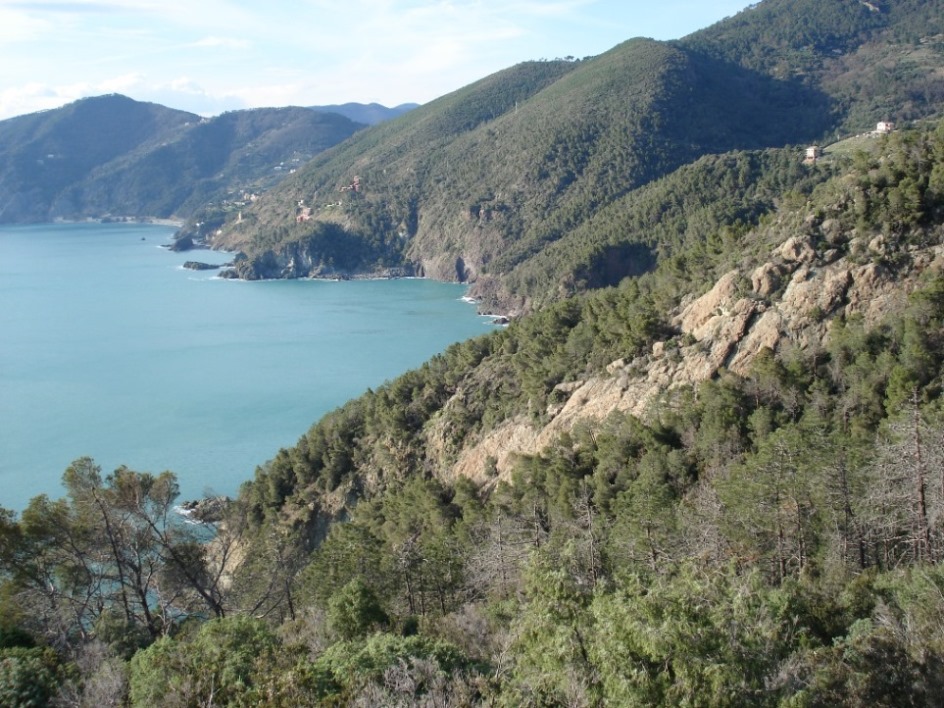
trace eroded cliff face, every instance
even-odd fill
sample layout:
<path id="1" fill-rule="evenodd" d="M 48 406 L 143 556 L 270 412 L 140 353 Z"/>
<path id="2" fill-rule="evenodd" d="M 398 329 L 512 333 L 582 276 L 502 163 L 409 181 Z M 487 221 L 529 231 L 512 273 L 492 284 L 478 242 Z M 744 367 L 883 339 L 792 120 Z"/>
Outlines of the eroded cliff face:
<path id="1" fill-rule="evenodd" d="M 465 476 L 484 482 L 495 466 L 500 476 L 507 476 L 517 456 L 537 453 L 554 442 L 559 435 L 582 423 L 602 420 L 616 410 L 644 418 L 657 413 L 659 405 L 673 389 L 709 380 L 723 369 L 746 376 L 758 355 L 767 348 L 776 353 L 789 346 L 813 352 L 827 344 L 833 323 L 843 316 L 860 315 L 869 326 L 901 309 L 924 271 L 944 272 L 944 246 L 890 248 L 881 236 L 867 241 L 854 237 L 837 247 L 838 237 L 829 237 L 835 226 L 827 222 L 783 242 L 757 267 L 731 269 L 705 294 L 687 299 L 672 317 L 678 336 L 655 343 L 650 352 L 631 361 L 619 360 L 610 363 L 604 372 L 583 380 L 559 385 L 556 392 L 567 399 L 548 410 L 549 423 L 537 427 L 526 417 L 506 421 L 480 438 L 468 441 L 453 464 L 444 467 L 451 478 Z M 440 427 L 435 423 L 428 430 L 429 450 L 442 449 Z"/>
<path id="2" fill-rule="evenodd" d="M 277 250 L 268 250 L 251 259 L 245 257 L 237 258 L 229 276 L 247 280 L 317 278 L 338 278 L 343 279 L 383 277 L 389 278 L 422 276 L 422 271 L 409 264 L 392 267 L 379 267 L 371 271 L 339 267 L 330 261 L 326 262 L 305 242 L 292 242 Z"/>

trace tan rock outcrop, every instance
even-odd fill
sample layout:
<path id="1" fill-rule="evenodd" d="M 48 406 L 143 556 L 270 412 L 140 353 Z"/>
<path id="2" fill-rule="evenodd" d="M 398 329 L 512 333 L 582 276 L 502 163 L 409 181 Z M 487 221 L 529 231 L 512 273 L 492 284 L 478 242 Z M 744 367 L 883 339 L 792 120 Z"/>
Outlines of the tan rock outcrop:
<path id="1" fill-rule="evenodd" d="M 549 422 L 539 427 L 524 417 L 507 422 L 462 449 L 450 473 L 482 479 L 491 460 L 497 461 L 499 475 L 507 474 L 518 455 L 536 454 L 577 425 L 601 421 L 616 411 L 645 418 L 653 413 L 660 399 L 674 388 L 710 380 L 723 368 L 747 376 L 757 355 L 764 349 L 778 351 L 787 344 L 802 349 L 823 347 L 828 341 L 830 323 L 835 316 L 859 314 L 871 325 L 902 306 L 925 269 L 944 271 L 944 246 L 910 251 L 910 264 L 894 272 L 880 263 L 861 264 L 856 256 L 838 256 L 836 252 L 818 259 L 808 236 L 793 237 L 772 253 L 772 260 L 744 274 L 739 269 L 725 273 L 707 293 L 684 304 L 672 321 L 683 336 L 655 343 L 649 353 L 630 362 L 622 359 L 610 363 L 601 374 L 557 386 L 558 402 L 548 410 Z M 788 276 L 789 281 L 778 301 L 768 301 Z M 749 277 L 753 293 L 750 297 L 739 296 Z"/>
<path id="2" fill-rule="evenodd" d="M 793 236 L 786 241 L 776 252 L 785 262 L 808 263 L 813 263 L 816 259 L 816 253 L 808 236 Z"/>
<path id="3" fill-rule="evenodd" d="M 692 302 L 685 308 L 677 319 L 678 324 L 683 332 L 691 334 L 700 339 L 705 335 L 705 328 L 711 329 L 711 321 L 724 316 L 734 303 L 741 276 L 740 272 L 736 270 L 724 275 L 709 292 Z"/>
<path id="4" fill-rule="evenodd" d="M 761 297 L 768 298 L 780 287 L 785 270 L 782 265 L 771 263 L 765 263 L 757 268 L 751 275 L 752 291 Z"/>

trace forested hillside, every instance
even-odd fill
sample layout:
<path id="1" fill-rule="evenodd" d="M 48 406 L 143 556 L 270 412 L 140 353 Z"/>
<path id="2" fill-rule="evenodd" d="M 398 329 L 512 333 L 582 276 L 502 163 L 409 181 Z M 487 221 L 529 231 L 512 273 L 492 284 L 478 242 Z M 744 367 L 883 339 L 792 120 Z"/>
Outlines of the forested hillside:
<path id="1" fill-rule="evenodd" d="M 341 149 L 327 153 L 262 202 L 237 226 L 229 224 L 218 245 L 245 250 L 249 257 L 237 269 L 241 277 L 293 277 L 373 272 L 394 267 L 439 278 L 470 281 L 487 310 L 527 311 L 548 294 L 538 277 L 582 288 L 613 284 L 652 265 L 639 248 L 639 222 L 622 223 L 612 206 L 636 190 L 705 154 L 831 141 L 875 126 L 878 121 L 905 121 L 936 114 L 942 93 L 940 35 L 943 30 L 938 3 L 768 0 L 710 28 L 671 44 L 635 38 L 596 58 L 519 65 L 421 107 L 392 124 L 360 134 Z M 576 262 L 566 241 L 577 231 L 584 233 Z M 607 240 L 594 243 L 603 218 Z M 587 259 L 588 251 L 618 256 Z M 553 263 L 545 251 L 559 243 Z"/>
<path id="2" fill-rule="evenodd" d="M 64 477 L 68 495 L 59 502 L 37 497 L 19 519 L 7 512 L 0 527 L 0 565 L 5 573 L 0 694 L 6 702 L 56 695 L 64 702 L 127 700 L 133 705 L 642 705 L 932 705 L 944 687 L 944 647 L 941 643 L 944 539 L 944 420 L 940 406 L 944 352 L 944 123 L 876 139 L 852 157 L 835 156 L 793 184 L 751 228 L 722 220 L 711 237 L 678 238 L 649 274 L 550 306 L 504 330 L 462 344 L 331 414 L 260 470 L 229 508 L 212 544 L 202 546 L 195 528 L 169 521 L 177 487 L 170 472 L 157 476 L 121 469 L 104 478 L 91 460 L 77 460 Z M 596 380 L 630 393 L 662 366 L 697 367 L 723 344 L 726 354 L 689 381 L 667 381 L 643 409 L 610 408 L 555 426 Z M 478 470 L 459 472 L 464 453 L 510 422 L 552 433 L 540 449 L 499 459 L 480 456 Z M 742 173 L 745 164 L 779 165 L 777 153 L 763 152 L 702 161 L 674 175 L 680 182 Z M 739 357 L 768 314 L 780 317 L 780 337 Z M 817 291 L 808 303 L 797 298 L 803 289 Z"/>
<path id="3" fill-rule="evenodd" d="M 0 705 L 540 706 L 933 706 L 944 693 L 944 127 L 933 66 L 940 55 L 942 3 L 767 0 L 737 16 L 675 44 L 633 40 L 596 59 L 521 64 L 329 149 L 243 216 L 253 232 L 224 227 L 225 240 L 252 236 L 260 250 L 240 259 L 243 276 L 293 276 L 351 268 L 406 268 L 424 243 L 443 247 L 416 262 L 471 279 L 494 299 L 532 312 L 489 334 L 460 344 L 318 420 L 294 446 L 277 452 L 229 502 L 204 505 L 201 526 L 180 522 L 175 476 L 120 468 L 108 475 L 85 457 L 65 470 L 63 499 L 35 498 L 21 515 L 0 509 Z M 808 163 L 791 136 L 857 129 L 905 95 L 897 130 L 834 143 Z M 755 112 L 764 101 L 783 113 L 771 123 Z M 737 122 L 717 122 L 726 101 Z"/>
<path id="4" fill-rule="evenodd" d="M 310 110 L 339 114 L 357 123 L 368 125 L 374 125 L 397 117 L 416 108 L 420 104 L 408 103 L 389 108 L 376 103 L 366 104 L 352 103 L 337 105 L 312 106 Z"/>
<path id="5" fill-rule="evenodd" d="M 99 100 L 79 101 L 56 111 L 41 112 L 0 122 L 0 180 L 3 187 L 0 220 L 11 222 L 24 219 L 44 220 L 57 196 L 96 167 L 149 143 L 169 139 L 188 124 L 200 120 L 196 115 L 151 104 L 139 103 L 123 97 L 114 96 Z M 102 132 L 89 132 L 89 126 L 94 126 Z"/>
<path id="6" fill-rule="evenodd" d="M 219 201 L 240 202 L 246 193 L 261 192 L 328 147 L 342 141 L 364 126 L 337 114 L 316 112 L 305 108 L 263 109 L 230 112 L 210 119 L 115 95 L 80 100 L 62 108 L 0 121 L 0 223 L 109 217 L 150 217 L 223 221 Z"/>

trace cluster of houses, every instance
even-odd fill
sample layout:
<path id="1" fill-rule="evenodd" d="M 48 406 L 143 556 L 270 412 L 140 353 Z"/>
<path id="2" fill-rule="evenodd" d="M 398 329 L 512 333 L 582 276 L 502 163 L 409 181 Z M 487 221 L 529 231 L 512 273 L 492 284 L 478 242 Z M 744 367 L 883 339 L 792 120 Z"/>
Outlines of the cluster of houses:
<path id="1" fill-rule="evenodd" d="M 296 223 L 301 223 L 309 221 L 313 218 L 313 208 L 310 206 L 306 206 L 304 200 L 300 200 L 297 202 L 296 213 Z M 326 203 L 322 205 L 321 209 L 343 206 L 343 200 L 338 200 L 340 201 Z"/>
<path id="2" fill-rule="evenodd" d="M 817 160 L 823 156 L 823 149 L 819 146 L 814 145 L 807 147 L 805 153 L 804 164 L 814 164 Z M 881 121 L 876 124 L 876 128 L 869 135 L 876 136 L 885 135 L 889 134 L 895 130 L 895 123 L 887 121 Z"/>
<path id="3" fill-rule="evenodd" d="M 296 210 L 296 223 L 301 223 L 309 221 L 313 218 L 313 207 L 305 205 L 305 200 L 298 200 Z M 354 176 L 350 184 L 340 187 L 338 192 L 352 191 L 359 194 L 361 188 L 359 176 Z M 343 199 L 336 202 L 325 203 L 320 209 L 343 206 Z"/>

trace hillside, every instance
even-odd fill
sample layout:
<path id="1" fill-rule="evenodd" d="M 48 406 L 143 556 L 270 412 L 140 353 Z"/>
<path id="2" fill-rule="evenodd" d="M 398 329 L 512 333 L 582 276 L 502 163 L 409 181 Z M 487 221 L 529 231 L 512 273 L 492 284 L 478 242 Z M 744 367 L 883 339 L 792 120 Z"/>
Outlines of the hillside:
<path id="1" fill-rule="evenodd" d="M 668 221 L 676 227 L 675 240 L 648 273 L 620 284 L 550 305 L 490 337 L 458 345 L 426 366 L 351 404 L 312 428 L 311 435 L 343 433 L 357 451 L 344 450 L 345 470 L 356 476 L 357 491 L 382 490 L 392 472 L 398 481 L 433 471 L 445 481 L 469 476 L 483 482 L 486 468 L 501 474 L 510 470 L 519 455 L 536 453 L 587 421 L 601 421 L 616 411 L 646 420 L 673 388 L 697 385 L 727 373 L 747 378 L 764 350 L 781 357 L 802 357 L 826 351 L 831 329 L 850 319 L 869 329 L 895 316 L 928 271 L 937 274 L 944 266 L 939 241 L 944 214 L 939 189 L 940 142 L 926 129 L 872 140 L 870 150 L 814 169 L 802 182 L 789 180 L 775 168 L 787 164 L 792 150 L 739 153 L 703 159 L 640 191 L 652 200 L 671 192 L 686 207 L 687 221 Z M 290 506 L 306 507 L 312 500 L 301 478 L 320 474 L 322 463 L 343 478 L 336 461 L 313 455 L 310 437 L 296 450 L 282 451 L 246 491 L 284 490 L 260 506 L 300 519 Z M 782 186 L 752 228 L 745 227 L 727 201 L 704 187 L 749 174 L 750 166 L 764 181 L 740 186 L 749 195 L 780 177 Z M 295 482 L 271 479 L 286 473 Z M 387 459 L 395 447 L 397 464 Z M 700 210 L 692 202 L 699 196 L 703 199 Z"/>
<path id="2" fill-rule="evenodd" d="M 136 102 L 121 96 L 110 96 L 99 99 L 79 101 L 63 108 L 0 121 L 0 195 L 0 221 L 49 220 L 54 202 L 63 191 L 85 178 L 90 171 L 125 154 L 174 137 L 177 133 L 200 120 L 197 116 L 156 105 Z"/>
<path id="3" fill-rule="evenodd" d="M 313 110 L 321 112 L 336 113 L 358 123 L 369 125 L 375 125 L 397 117 L 418 107 L 417 103 L 407 103 L 389 108 L 376 103 L 365 104 L 357 103 L 344 103 L 309 107 Z"/>
<path id="4" fill-rule="evenodd" d="M 78 459 L 64 474 L 65 499 L 35 498 L 20 519 L 0 512 L 0 564 L 4 585 L 0 675 L 17 695 L 76 696 L 141 705 L 218 703 L 228 705 L 934 705 L 944 686 L 944 646 L 940 645 L 944 546 L 944 412 L 944 122 L 875 138 L 866 151 L 836 155 L 784 192 L 748 228 L 706 193 L 701 217 L 717 219 L 711 237 L 676 233 L 673 250 L 638 278 L 563 300 L 484 337 L 455 345 L 437 358 L 331 413 L 263 467 L 227 508 L 213 544 L 201 547 L 191 525 L 165 523 L 176 498 L 175 477 L 119 469 L 104 479 L 92 460 Z M 645 188 L 653 198 L 670 185 L 697 195 L 694 185 L 772 171 L 792 149 L 706 157 Z"/>
<path id="5" fill-rule="evenodd" d="M 944 695 L 944 124 L 939 93 L 943 4 L 903 0 L 767 0 L 676 44 L 634 39 L 593 60 L 523 63 L 357 135 L 317 156 L 222 229 L 217 245 L 245 248 L 236 265 L 243 277 L 411 271 L 469 280 L 494 303 L 531 311 L 502 328 L 463 343 L 331 412 L 255 472 L 234 500 L 206 502 L 207 527 L 173 522 L 176 478 L 120 468 L 107 476 L 87 457 L 65 470 L 63 499 L 35 498 L 20 517 L 0 508 L 0 702 L 151 705 L 690 706 L 932 706 Z M 823 159 L 804 165 L 802 145 L 813 138 L 826 147 Z M 901 123 L 888 135 L 861 134 L 880 117 Z"/>
<path id="6" fill-rule="evenodd" d="M 823 2 L 812 0 L 768 0 L 726 21 L 696 33 L 680 41 L 689 49 L 778 78 L 795 78 L 807 84 L 820 86 L 832 99 L 839 137 L 872 128 L 877 120 L 909 121 L 935 112 L 943 94 L 939 58 L 944 21 L 939 3 L 920 0 L 894 0 Z"/>
<path id="7" fill-rule="evenodd" d="M 510 704 L 553 704 L 579 694 L 577 705 L 702 703 L 709 694 L 722 704 L 897 704 L 903 694 L 926 706 L 944 678 L 922 651 L 941 652 L 928 623 L 911 632 L 886 634 L 882 626 L 924 622 L 918 607 L 940 589 L 942 478 L 930 471 L 940 460 L 944 262 L 944 126 L 884 138 L 801 192 L 784 193 L 753 229 L 722 229 L 715 240 L 692 239 L 640 279 L 551 306 L 493 335 L 463 344 L 323 419 L 293 449 L 283 450 L 243 489 L 238 510 L 250 527 L 289 529 L 304 549 L 297 577 L 299 594 L 328 612 L 357 588 L 390 618 L 421 615 L 424 636 L 454 643 L 470 659 L 511 664 L 488 688 L 474 682 L 475 668 L 445 681 L 486 703 L 497 695 Z M 334 670 L 330 695 L 362 695 L 366 688 Z M 684 267 L 696 263 L 707 285 L 690 287 Z M 241 569 L 250 584 L 268 565 L 251 562 Z M 693 167 L 703 179 L 723 169 L 707 161 Z M 399 695 L 372 674 L 373 695 Z M 252 535 L 255 558 L 263 556 L 263 535 Z M 380 639 L 365 629 L 355 650 Z M 749 635 L 760 623 L 767 634 L 756 646 Z M 612 652 L 643 666 L 630 671 Z"/>
<path id="8" fill-rule="evenodd" d="M 606 240 L 598 240 L 600 214 L 635 190 L 706 154 L 824 141 L 869 127 L 881 120 L 910 120 L 937 113 L 941 88 L 941 11 L 937 3 L 861 3 L 854 0 L 830 0 L 819 3 L 771 0 L 673 44 L 633 39 L 598 57 L 576 62 L 546 62 L 516 66 L 419 108 L 394 123 L 363 132 L 341 150 L 328 152 L 259 204 L 239 226 L 228 225 L 218 245 L 247 252 L 238 274 L 248 278 L 359 273 L 393 268 L 443 279 L 469 281 L 486 309 L 527 310 L 548 297 L 546 283 L 569 283 L 564 292 L 614 283 L 647 267 L 647 259 L 624 256 L 638 251 L 639 227 L 627 224 L 627 238 L 613 238 L 623 227 L 617 209 L 609 211 Z M 547 246 L 560 243 L 554 263 L 544 254 Z M 586 256 L 589 252 L 625 254 L 615 259 Z"/>
<path id="9" fill-rule="evenodd" d="M 0 121 L 0 222 L 15 222 L 94 218 L 111 215 L 137 217 L 187 218 L 211 201 L 240 200 L 244 192 L 264 191 L 319 152 L 349 137 L 362 126 L 336 114 L 322 114 L 302 108 L 264 109 L 231 112 L 209 119 L 116 95 L 81 100 L 62 108 Z"/>

